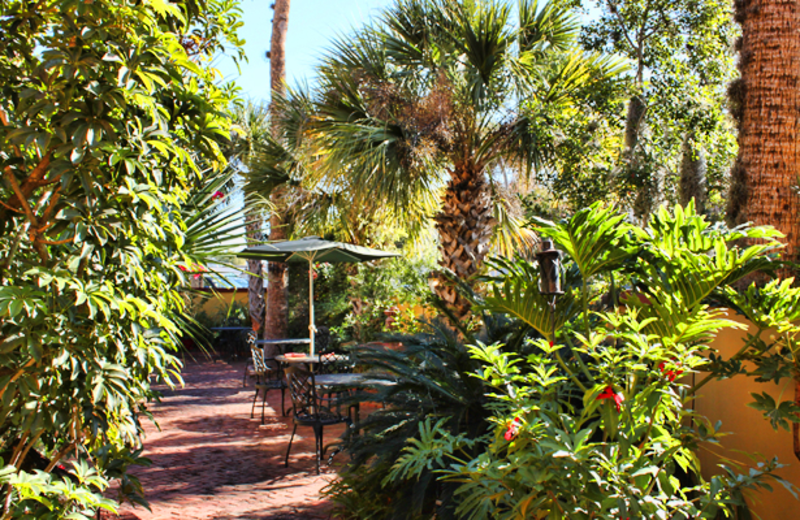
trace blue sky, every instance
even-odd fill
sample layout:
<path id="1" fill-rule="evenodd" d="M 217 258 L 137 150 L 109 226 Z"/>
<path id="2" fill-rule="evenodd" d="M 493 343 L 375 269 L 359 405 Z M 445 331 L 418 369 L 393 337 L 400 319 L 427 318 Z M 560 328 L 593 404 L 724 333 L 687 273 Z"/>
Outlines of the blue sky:
<path id="1" fill-rule="evenodd" d="M 336 34 L 348 33 L 351 28 L 361 26 L 371 16 L 377 15 L 382 8 L 390 4 L 392 0 L 291 0 L 286 49 L 287 82 L 291 85 L 307 80 L 311 81 L 314 75 L 313 68 Z M 240 31 L 240 35 L 246 42 L 245 49 L 249 61 L 241 65 L 240 75 L 231 59 L 222 59 L 216 65 L 227 80 L 234 80 L 242 88 L 241 95 L 246 98 L 267 101 L 269 96 L 269 62 L 264 55 L 270 46 L 272 18 L 271 0 L 241 0 L 244 26 Z"/>

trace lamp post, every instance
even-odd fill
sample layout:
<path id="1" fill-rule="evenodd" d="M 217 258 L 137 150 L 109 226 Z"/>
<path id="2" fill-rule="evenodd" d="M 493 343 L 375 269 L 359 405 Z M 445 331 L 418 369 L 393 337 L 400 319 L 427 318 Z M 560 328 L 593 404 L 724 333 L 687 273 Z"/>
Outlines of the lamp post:
<path id="1" fill-rule="evenodd" d="M 555 248 L 551 239 L 547 238 L 542 240 L 541 249 L 536 255 L 540 271 L 540 281 L 539 285 L 540 293 L 545 296 L 552 296 L 552 300 L 549 304 L 551 316 L 552 332 L 551 342 L 555 343 L 555 314 L 556 300 L 558 296 L 565 293 L 561 290 L 560 269 L 561 264 L 560 260 L 562 252 Z"/>

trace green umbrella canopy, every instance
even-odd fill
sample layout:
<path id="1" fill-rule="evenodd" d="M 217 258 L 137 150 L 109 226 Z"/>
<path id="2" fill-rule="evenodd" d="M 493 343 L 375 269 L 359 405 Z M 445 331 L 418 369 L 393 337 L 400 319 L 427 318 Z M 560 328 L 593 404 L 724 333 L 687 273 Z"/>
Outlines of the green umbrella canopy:
<path id="1" fill-rule="evenodd" d="M 310 313 L 309 320 L 310 354 L 314 356 L 315 342 L 314 306 L 313 267 L 314 262 L 347 263 L 357 263 L 391 257 L 398 257 L 398 254 L 345 243 L 324 240 L 316 236 L 309 236 L 301 239 L 267 244 L 249 247 L 240 252 L 237 256 L 245 258 L 251 258 L 277 262 L 309 262 L 309 273 Z"/>
<path id="2" fill-rule="evenodd" d="M 246 248 L 238 256 L 248 258 L 253 258 L 277 262 L 307 262 L 354 263 L 399 256 L 397 253 L 386 252 L 361 246 L 339 242 L 329 241 L 316 236 L 309 236 L 301 239 L 260 245 Z"/>

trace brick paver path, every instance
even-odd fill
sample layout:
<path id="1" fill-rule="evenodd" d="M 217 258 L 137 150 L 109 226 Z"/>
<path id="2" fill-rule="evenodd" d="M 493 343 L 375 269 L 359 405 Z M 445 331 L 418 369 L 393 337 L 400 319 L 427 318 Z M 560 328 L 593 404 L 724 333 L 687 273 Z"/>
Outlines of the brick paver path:
<path id="1" fill-rule="evenodd" d="M 153 512 L 140 507 L 123 506 L 119 516 L 124 520 L 192 520 L 196 519 L 299 520 L 328 518 L 328 505 L 320 495 L 320 491 L 336 474 L 324 464 L 321 475 L 316 475 L 313 458 L 314 438 L 312 428 L 298 427 L 288 468 L 284 468 L 283 459 L 291 432 L 291 419 L 280 417 L 280 391 L 269 391 L 265 425 L 260 424 L 260 398 L 255 419 L 250 419 L 250 408 L 254 392 L 252 385 L 242 388 L 243 363 L 188 362 L 183 371 L 185 386 L 172 391 L 164 388 L 162 402 L 151 406 L 161 431 L 150 422 L 145 423 L 145 456 L 153 460 L 150 468 L 134 468 L 131 472 L 140 478 Z M 324 442 L 329 443 L 341 434 L 343 426 L 326 428 Z M 287 410 L 290 405 L 287 391 Z"/>

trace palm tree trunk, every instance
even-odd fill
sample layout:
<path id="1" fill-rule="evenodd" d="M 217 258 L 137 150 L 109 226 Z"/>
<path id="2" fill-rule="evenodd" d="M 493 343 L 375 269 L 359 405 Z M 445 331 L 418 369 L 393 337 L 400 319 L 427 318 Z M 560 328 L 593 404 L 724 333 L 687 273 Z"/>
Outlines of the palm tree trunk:
<path id="1" fill-rule="evenodd" d="M 270 262 L 268 276 L 268 300 L 265 337 L 275 339 L 288 338 L 288 320 L 287 269 L 285 264 Z M 285 46 L 290 6 L 290 0 L 275 0 L 270 53 L 270 79 L 272 99 L 285 93 Z M 270 217 L 270 240 L 287 240 L 286 228 L 281 214 L 285 206 L 284 201 L 285 188 L 277 188 L 271 193 L 270 198 L 274 208 Z M 275 123 L 278 119 L 277 104 L 273 102 L 270 106 L 272 125 L 272 134 L 275 139 L 279 139 L 279 129 Z"/>
<path id="2" fill-rule="evenodd" d="M 263 272 L 263 262 L 260 260 L 249 259 L 247 262 L 247 269 L 249 273 L 248 280 L 248 303 L 249 313 L 253 330 L 257 336 L 263 335 L 265 310 Z M 262 217 L 252 210 L 247 212 L 246 221 L 247 239 L 249 245 L 256 245 L 262 238 Z"/>
<path id="3" fill-rule="evenodd" d="M 435 218 L 436 226 L 440 240 L 440 248 L 442 255 L 441 266 L 452 271 L 458 279 L 470 283 L 470 279 L 481 269 L 489 247 L 495 221 L 492 212 L 491 202 L 482 173 L 472 165 L 462 163 L 455 166 L 451 173 L 450 180 L 446 189 L 442 208 Z M 460 319 L 468 317 L 470 313 L 470 303 L 458 293 L 453 283 L 443 276 L 439 274 L 434 282 L 434 289 Z"/>
<path id="4" fill-rule="evenodd" d="M 752 222 L 758 225 L 773 225 L 786 235 L 787 247 L 784 251 L 784 259 L 797 260 L 800 249 L 800 204 L 792 188 L 800 172 L 797 113 L 800 108 L 800 43 L 800 6 L 798 0 L 741 0 L 736 2 L 737 20 L 742 24 L 742 39 L 739 64 L 742 79 L 737 86 L 737 99 L 733 100 L 739 104 L 739 153 L 732 182 L 728 216 L 733 224 Z"/>

